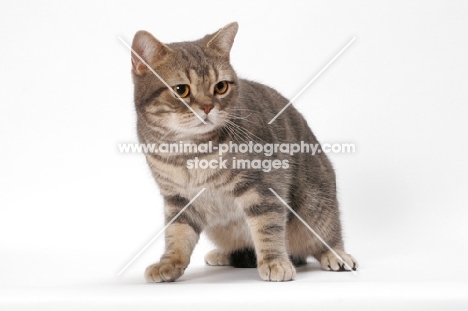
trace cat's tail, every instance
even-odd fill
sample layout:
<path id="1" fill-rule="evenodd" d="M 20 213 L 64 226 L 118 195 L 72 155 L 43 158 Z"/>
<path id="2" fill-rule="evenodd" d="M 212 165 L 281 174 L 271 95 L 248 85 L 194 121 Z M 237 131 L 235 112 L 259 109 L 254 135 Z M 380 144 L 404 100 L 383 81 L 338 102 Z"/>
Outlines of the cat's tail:
<path id="1" fill-rule="evenodd" d="M 231 263 L 232 266 L 238 268 L 253 268 L 257 267 L 255 250 L 250 248 L 243 248 L 245 249 L 240 249 L 235 251 L 231 253 L 230 257 Z"/>
<path id="2" fill-rule="evenodd" d="M 257 268 L 257 260 L 255 250 L 251 248 L 240 249 L 235 251 L 231 253 L 230 258 L 232 266 L 238 268 Z M 302 256 L 297 256 L 289 255 L 290 259 L 294 266 L 298 267 L 307 264 L 307 258 Z"/>

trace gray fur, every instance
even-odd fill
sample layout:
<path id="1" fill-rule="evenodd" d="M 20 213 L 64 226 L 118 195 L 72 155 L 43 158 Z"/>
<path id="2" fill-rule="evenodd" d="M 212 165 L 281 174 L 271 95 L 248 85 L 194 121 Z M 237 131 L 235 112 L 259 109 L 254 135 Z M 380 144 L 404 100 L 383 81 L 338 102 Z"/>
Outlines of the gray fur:
<path id="1" fill-rule="evenodd" d="M 148 282 L 173 281 L 182 275 L 190 260 L 190 256 L 201 232 L 205 232 L 218 248 L 207 255 L 207 264 L 230 264 L 230 254 L 243 249 L 255 249 L 260 276 L 265 280 L 286 281 L 294 278 L 295 270 L 289 258 L 302 263 L 309 256 L 315 257 L 326 270 L 344 270 L 344 265 L 337 264 L 331 253 L 268 189 L 273 189 L 348 263 L 356 269 L 357 261 L 344 252 L 336 193 L 335 172 L 324 152 L 314 155 L 299 153 L 293 156 L 276 152 L 270 157 L 260 154 L 239 153 L 223 155 L 231 164 L 233 159 L 288 160 L 289 168 L 274 169 L 269 173 L 256 169 L 188 169 L 185 163 L 196 156 L 200 159 L 218 159 L 217 150 L 210 154 L 160 153 L 146 155 L 149 166 L 165 200 L 165 221 L 172 219 L 203 187 L 207 190 L 166 230 L 166 250 L 160 262 L 148 267 L 145 275 Z M 211 140 L 215 144 L 232 142 L 285 143 L 301 142 L 318 143 L 302 115 L 291 105 L 271 125 L 267 124 L 289 101 L 273 89 L 258 83 L 238 78 L 229 61 L 229 54 L 237 29 L 237 23 L 233 23 L 197 41 L 162 44 L 148 33 L 141 31 L 134 36 L 133 48 L 169 85 L 188 84 L 193 92 L 184 100 L 201 116 L 208 118 L 206 127 L 138 58 L 132 56 L 135 91 L 135 104 L 138 117 L 138 133 L 141 143 L 186 142 L 203 143 Z M 229 90 L 224 96 L 214 94 L 213 88 L 216 83 L 229 80 Z M 202 108 L 212 104 L 212 109 L 207 115 Z"/>

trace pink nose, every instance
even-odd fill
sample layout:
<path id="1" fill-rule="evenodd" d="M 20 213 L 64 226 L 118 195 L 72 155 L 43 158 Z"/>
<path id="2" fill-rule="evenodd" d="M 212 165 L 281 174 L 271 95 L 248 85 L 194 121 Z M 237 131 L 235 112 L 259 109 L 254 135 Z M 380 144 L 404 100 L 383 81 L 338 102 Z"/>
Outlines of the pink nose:
<path id="1" fill-rule="evenodd" d="M 209 114 L 209 112 L 213 109 L 214 105 L 212 104 L 205 104 L 203 107 L 203 109 L 205 113 L 205 114 Z"/>

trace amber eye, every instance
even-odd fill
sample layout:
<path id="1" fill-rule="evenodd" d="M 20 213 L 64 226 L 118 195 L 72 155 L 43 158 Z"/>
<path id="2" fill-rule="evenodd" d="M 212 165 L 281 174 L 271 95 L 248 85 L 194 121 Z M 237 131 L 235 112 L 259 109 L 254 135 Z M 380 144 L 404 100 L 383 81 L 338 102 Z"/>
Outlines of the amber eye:
<path id="1" fill-rule="evenodd" d="M 190 93 L 190 88 L 189 86 L 184 84 L 180 84 L 173 87 L 173 90 L 182 98 L 183 98 L 187 97 Z"/>
<path id="2" fill-rule="evenodd" d="M 215 85 L 215 93 L 219 95 L 221 95 L 227 92 L 229 86 L 228 83 L 229 82 L 223 81 L 219 82 Z"/>

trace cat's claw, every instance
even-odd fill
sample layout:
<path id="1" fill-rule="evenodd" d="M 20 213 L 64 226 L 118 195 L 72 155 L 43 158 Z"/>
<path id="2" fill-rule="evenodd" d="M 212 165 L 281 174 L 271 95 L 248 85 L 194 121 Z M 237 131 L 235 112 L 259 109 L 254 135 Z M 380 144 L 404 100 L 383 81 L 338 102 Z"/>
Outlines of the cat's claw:
<path id="1" fill-rule="evenodd" d="M 224 252 L 214 249 L 206 254 L 205 257 L 205 261 L 208 265 L 213 266 L 228 266 L 231 264 L 230 261 L 230 255 Z"/>
<path id="2" fill-rule="evenodd" d="M 337 254 L 343 259 L 345 263 L 344 263 L 334 255 L 330 250 L 321 255 L 320 261 L 322 269 L 329 271 L 344 271 L 357 270 L 359 266 L 357 260 L 353 256 L 342 251 L 337 251 Z"/>
<path id="3" fill-rule="evenodd" d="M 158 263 L 151 265 L 146 269 L 145 274 L 145 278 L 147 282 L 152 283 L 168 282 L 172 282 L 179 278 L 184 272 L 185 268 L 178 267 L 170 263 Z"/>
<path id="4" fill-rule="evenodd" d="M 260 262 L 258 265 L 258 270 L 260 275 L 263 280 L 268 281 L 282 282 L 283 281 L 290 281 L 294 279 L 296 275 L 296 271 L 292 263 L 288 260 L 273 260 L 266 262 Z"/>

